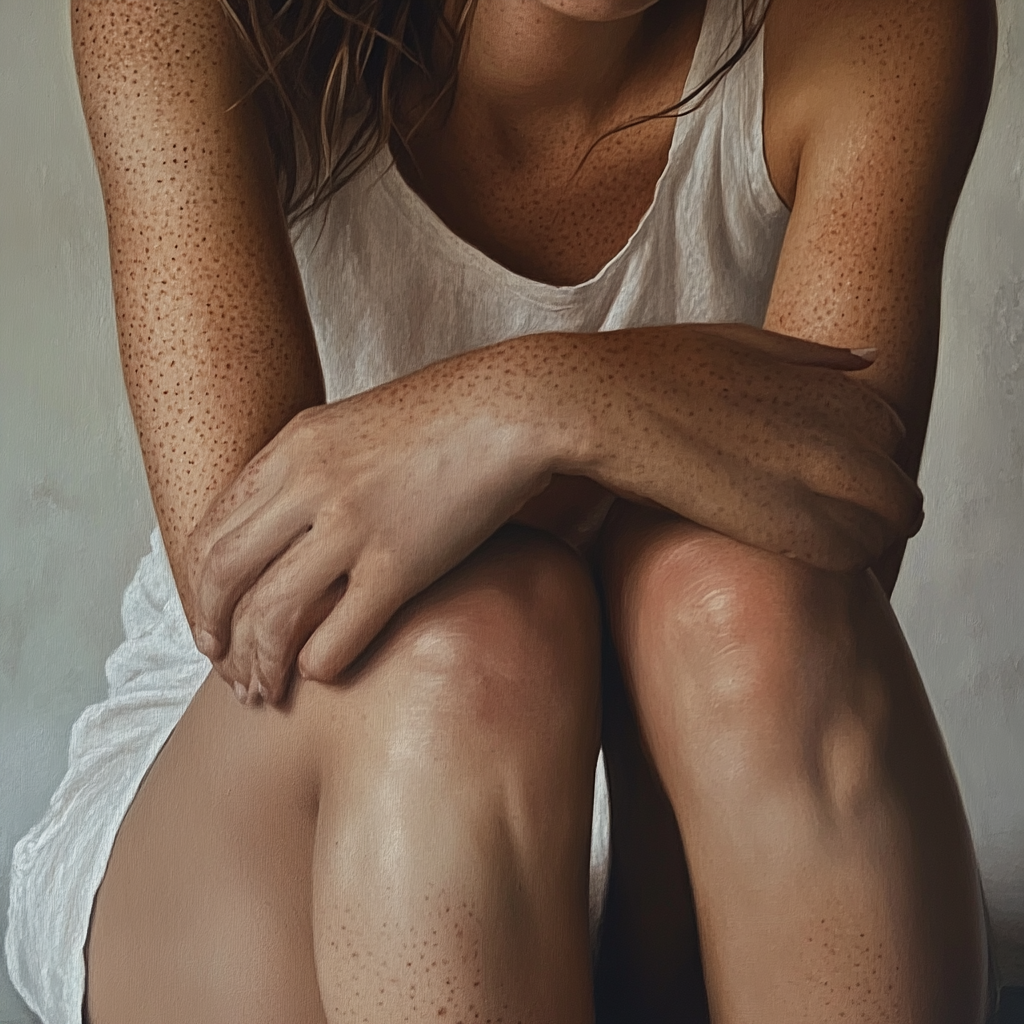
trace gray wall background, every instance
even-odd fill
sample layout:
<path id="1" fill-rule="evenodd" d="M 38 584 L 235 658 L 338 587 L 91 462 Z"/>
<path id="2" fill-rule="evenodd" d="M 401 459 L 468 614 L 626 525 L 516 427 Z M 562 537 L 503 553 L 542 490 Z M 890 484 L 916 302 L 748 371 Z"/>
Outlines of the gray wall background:
<path id="1" fill-rule="evenodd" d="M 39 817 L 64 771 L 70 725 L 84 706 L 105 697 L 103 661 L 120 640 L 119 597 L 142 553 L 153 518 L 117 361 L 102 205 L 74 83 L 65 0 L 0 0 L 0 921 L 5 921 L 9 856 L 15 840 Z M 1024 38 L 1024 1 L 1002 0 L 997 81 L 983 139 L 955 220 L 947 253 L 943 339 L 934 413 L 922 470 L 928 517 L 923 531 L 911 544 L 894 603 L 923 673 L 961 781 L 991 907 L 1004 983 L 1024 984 Z M 0 970 L 0 1023 L 32 1020 Z"/>

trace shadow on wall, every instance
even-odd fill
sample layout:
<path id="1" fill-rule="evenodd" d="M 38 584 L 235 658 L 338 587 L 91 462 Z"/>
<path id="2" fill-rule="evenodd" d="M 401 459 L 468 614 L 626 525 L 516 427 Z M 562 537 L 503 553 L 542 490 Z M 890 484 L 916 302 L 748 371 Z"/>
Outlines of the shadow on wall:
<path id="1" fill-rule="evenodd" d="M 1024 1024 L 1024 987 L 1007 987 L 1000 992 L 999 1008 L 992 1024 Z"/>

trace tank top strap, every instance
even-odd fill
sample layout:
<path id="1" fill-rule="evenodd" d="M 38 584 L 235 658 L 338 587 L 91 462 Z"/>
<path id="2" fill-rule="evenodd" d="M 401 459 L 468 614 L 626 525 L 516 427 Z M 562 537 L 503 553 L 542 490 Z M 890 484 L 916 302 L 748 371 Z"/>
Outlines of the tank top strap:
<path id="1" fill-rule="evenodd" d="M 745 181 L 752 199 L 761 215 L 766 218 L 788 215 L 787 209 L 775 190 L 767 165 L 764 136 L 764 30 L 761 26 L 746 52 L 726 77 L 723 99 L 736 130 L 723 133 L 722 144 L 726 163 L 734 168 L 739 182 Z"/>
<path id="2" fill-rule="evenodd" d="M 683 107 L 670 161 L 676 193 L 704 189 L 702 202 L 715 202 L 708 190 L 708 182 L 694 171 L 682 154 L 686 153 L 691 161 L 698 156 L 685 143 L 703 136 L 718 151 L 715 160 L 721 178 L 718 184 L 729 217 L 742 235 L 750 225 L 749 214 L 757 221 L 775 221 L 789 214 L 772 184 L 766 161 L 763 128 L 764 106 L 764 31 L 761 25 L 733 65 L 720 76 L 715 77 L 744 44 L 744 34 L 762 20 L 769 0 L 706 0 L 704 23 L 687 82 L 687 96 L 709 80 L 711 85 Z M 707 152 L 700 149 L 700 160 L 710 159 Z"/>
<path id="3" fill-rule="evenodd" d="M 728 60 L 742 44 L 745 25 L 756 21 L 767 5 L 767 0 L 755 0 L 754 5 L 746 5 L 743 0 L 706 0 L 705 12 L 699 40 L 687 82 L 688 92 L 709 80 Z M 751 6 L 750 10 L 745 15 L 744 6 Z M 700 102 L 703 93 L 694 102 Z"/>

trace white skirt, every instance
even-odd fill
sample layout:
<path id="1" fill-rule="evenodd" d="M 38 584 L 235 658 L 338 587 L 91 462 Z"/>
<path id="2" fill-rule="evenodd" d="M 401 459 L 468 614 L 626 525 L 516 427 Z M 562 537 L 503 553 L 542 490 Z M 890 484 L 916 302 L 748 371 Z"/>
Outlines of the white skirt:
<path id="1" fill-rule="evenodd" d="M 87 707 L 72 728 L 67 771 L 42 820 L 15 846 L 11 870 L 9 918 L 5 947 L 9 975 L 24 1000 L 45 1024 L 81 1024 L 85 987 L 85 946 L 94 899 L 105 872 L 118 829 L 146 773 L 212 667 L 195 647 L 158 530 L 151 535 L 151 552 L 143 558 L 123 597 L 122 614 L 126 639 L 105 663 L 109 694 L 105 702 Z M 595 941 L 607 886 L 610 846 L 610 808 L 603 754 L 597 765 L 591 850 L 590 903 L 591 938 Z"/>

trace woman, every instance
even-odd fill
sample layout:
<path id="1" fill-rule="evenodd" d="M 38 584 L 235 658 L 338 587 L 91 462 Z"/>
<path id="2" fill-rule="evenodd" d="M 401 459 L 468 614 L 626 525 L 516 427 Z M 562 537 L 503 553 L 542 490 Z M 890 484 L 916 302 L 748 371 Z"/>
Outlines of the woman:
<path id="1" fill-rule="evenodd" d="M 775 0 L 764 21 L 724 0 L 482 0 L 439 13 L 430 4 L 284 5 L 277 22 L 259 4 L 226 12 L 213 0 L 82 0 L 72 8 L 78 76 L 105 197 L 124 370 L 162 533 L 125 598 L 127 642 L 110 661 L 111 696 L 75 727 L 68 778 L 15 856 L 8 958 L 16 983 L 45 1020 L 133 1021 L 592 1020 L 594 984 L 622 1020 L 700 1019 L 706 995 L 714 1021 L 980 1021 L 986 957 L 970 839 L 940 738 L 885 595 L 921 506 L 914 484 L 934 371 L 942 244 L 983 116 L 991 68 L 992 12 L 961 1 Z M 591 981 L 587 867 L 603 647 L 608 680 L 604 727 L 616 828 L 604 947 Z M 292 212 L 320 205 L 296 230 L 294 259 L 278 189 Z M 271 71 L 257 104 L 245 55 Z M 675 119 L 677 100 L 708 80 L 692 112 Z"/>

